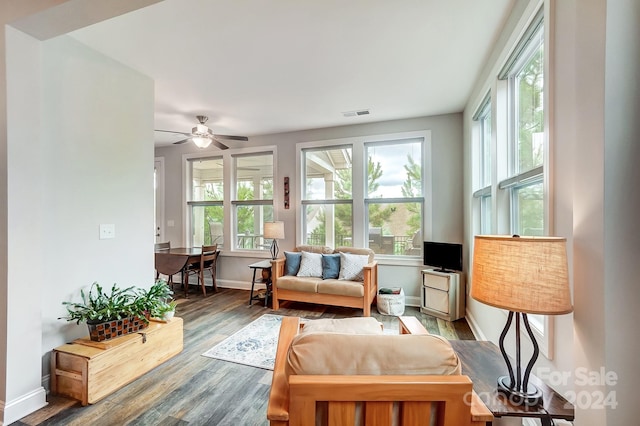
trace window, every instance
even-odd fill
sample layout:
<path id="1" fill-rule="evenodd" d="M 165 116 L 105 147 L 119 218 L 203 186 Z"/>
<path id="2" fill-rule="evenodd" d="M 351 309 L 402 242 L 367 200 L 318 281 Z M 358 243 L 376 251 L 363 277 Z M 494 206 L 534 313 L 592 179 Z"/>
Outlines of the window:
<path id="1" fill-rule="evenodd" d="M 236 241 L 235 249 L 264 250 L 269 250 L 270 246 L 263 238 L 263 225 L 265 221 L 274 221 L 273 208 L 273 153 L 260 153 L 243 155 L 234 157 L 235 186 L 235 199 L 232 203 L 234 207 L 234 217 Z"/>
<path id="2" fill-rule="evenodd" d="M 545 234 L 544 213 L 544 196 L 543 192 L 545 131 L 544 120 L 544 49 L 542 16 L 539 21 L 534 21 L 527 43 L 519 49 L 520 56 L 512 61 L 512 69 L 505 73 L 505 77 L 508 81 L 508 96 L 512 122 L 510 123 L 508 176 L 498 184 L 500 189 L 509 191 L 510 203 L 510 228 L 512 234 L 527 235 L 541 235 Z"/>
<path id="3" fill-rule="evenodd" d="M 304 175 L 305 183 L 303 197 L 303 210 L 304 214 L 303 229 L 303 243 L 313 245 L 327 245 L 332 247 L 347 246 L 353 246 L 353 213 L 352 184 L 353 180 L 352 165 L 352 146 L 335 146 L 337 147 L 304 150 Z"/>
<path id="4" fill-rule="evenodd" d="M 186 195 L 187 210 L 186 214 L 187 244 L 193 246 L 216 244 L 222 249 L 246 251 L 250 250 L 269 251 L 271 241 L 265 241 L 262 235 L 264 221 L 274 221 L 274 181 L 275 147 L 259 147 L 261 148 L 230 149 L 213 156 L 204 156 L 200 154 L 185 154 L 185 179 L 189 184 Z"/>
<path id="5" fill-rule="evenodd" d="M 301 196 L 302 216 L 302 243 L 314 245 L 371 247 L 378 255 L 421 257 L 425 217 L 424 165 L 427 142 L 423 132 L 419 137 L 409 134 L 363 138 L 345 144 L 345 140 L 299 144 L 301 163 L 301 178 L 304 183 Z"/>
<path id="6" fill-rule="evenodd" d="M 203 158 L 191 159 L 187 162 L 189 175 L 191 179 L 191 187 L 190 200 L 187 204 L 189 208 L 191 228 L 191 241 L 193 246 L 217 244 L 222 248 L 224 240 L 223 228 L 224 218 L 223 198 L 224 194 L 223 167 L 223 157 L 213 157 L 211 158 Z"/>
<path id="7" fill-rule="evenodd" d="M 491 99 L 490 94 L 487 94 L 474 118 L 477 124 L 478 153 L 476 164 L 478 172 L 477 176 L 478 183 L 475 185 L 478 189 L 474 193 L 474 198 L 479 202 L 479 221 L 481 234 L 490 234 L 492 227 L 492 219 L 491 215 L 492 209 L 491 190 L 492 181 L 491 168 L 492 148 L 491 125 Z"/>
<path id="8" fill-rule="evenodd" d="M 490 233 L 492 222 L 498 226 L 493 232 L 533 236 L 547 235 L 550 226 L 544 221 L 549 207 L 546 202 L 545 183 L 547 179 L 544 168 L 546 160 L 545 108 L 544 65 L 545 58 L 544 41 L 544 18 L 542 8 L 537 13 L 499 72 L 494 91 L 485 97 L 473 118 L 475 128 L 474 135 L 474 165 L 478 168 L 475 175 L 473 196 L 480 216 L 479 225 L 481 233 Z M 551 318 L 539 315 L 527 315 L 531 324 L 542 353 L 548 357 L 552 356 Z M 493 123 L 500 128 L 492 129 L 492 100 L 495 117 Z M 491 211 L 492 197 L 496 207 L 495 211 Z M 492 151 L 492 137 L 495 144 Z M 492 176 L 492 169 L 498 176 Z"/>
<path id="9" fill-rule="evenodd" d="M 421 253 L 423 208 L 424 200 L 422 192 L 422 140 L 405 139 L 407 140 L 386 141 L 366 144 L 367 174 L 367 191 L 365 200 L 368 235 L 368 246 L 378 254 L 391 255 L 416 255 Z"/>

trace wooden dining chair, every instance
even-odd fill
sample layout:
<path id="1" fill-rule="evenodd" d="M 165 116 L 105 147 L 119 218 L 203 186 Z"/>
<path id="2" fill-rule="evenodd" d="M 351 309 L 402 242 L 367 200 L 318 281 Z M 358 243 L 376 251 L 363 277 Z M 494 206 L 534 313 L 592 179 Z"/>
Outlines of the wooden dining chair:
<path id="1" fill-rule="evenodd" d="M 162 242 L 158 243 L 158 242 L 154 244 L 154 251 L 156 252 L 162 250 L 169 250 L 171 245 L 169 240 L 168 242 Z M 169 276 L 167 282 L 168 280 L 169 285 L 173 286 L 173 276 L 171 275 Z M 158 280 L 160 275 L 160 273 L 156 268 L 156 280 Z"/>
<path id="2" fill-rule="evenodd" d="M 206 296 L 206 291 L 204 279 L 204 274 L 205 270 L 209 270 L 211 274 L 213 287 L 213 292 L 217 291 L 216 274 L 216 266 L 218 253 L 217 244 L 207 246 L 202 246 L 200 261 L 192 264 L 188 266 L 186 271 L 187 275 L 185 282 L 185 297 L 187 296 L 189 283 L 188 282 L 190 273 L 198 276 L 198 283 L 201 287 L 203 296 Z"/>

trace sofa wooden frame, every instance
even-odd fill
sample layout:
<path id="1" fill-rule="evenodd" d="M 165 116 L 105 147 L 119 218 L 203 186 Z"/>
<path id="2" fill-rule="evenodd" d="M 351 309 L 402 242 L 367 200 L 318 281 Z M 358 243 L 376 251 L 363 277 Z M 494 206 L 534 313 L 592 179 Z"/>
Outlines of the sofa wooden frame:
<path id="1" fill-rule="evenodd" d="M 377 296 L 378 286 L 378 266 L 377 261 L 373 261 L 363 267 L 364 274 L 363 287 L 364 292 L 362 297 L 331 294 L 315 293 L 278 288 L 277 282 L 278 278 L 284 275 L 285 258 L 272 260 L 272 304 L 273 310 L 279 310 L 280 301 L 293 301 L 363 309 L 363 316 L 371 316 L 371 306 Z"/>
<path id="2" fill-rule="evenodd" d="M 295 426 L 315 424 L 316 414 L 316 401 L 327 401 L 329 406 L 329 425 L 353 424 L 357 403 L 362 403 L 366 418 L 375 418 L 375 425 L 392 425 L 393 400 L 400 405 L 400 424 L 406 426 L 429 424 L 432 403 L 438 404 L 436 424 L 440 426 L 482 426 L 493 420 L 493 415 L 472 389 L 472 384 L 468 376 L 418 376 L 414 375 L 398 376 L 380 376 L 292 375 L 287 378 L 285 371 L 289 347 L 302 326 L 297 317 L 285 317 L 282 322 L 276 356 L 267 412 L 267 417 L 271 426 Z M 429 334 L 415 317 L 400 317 L 400 334 Z"/>

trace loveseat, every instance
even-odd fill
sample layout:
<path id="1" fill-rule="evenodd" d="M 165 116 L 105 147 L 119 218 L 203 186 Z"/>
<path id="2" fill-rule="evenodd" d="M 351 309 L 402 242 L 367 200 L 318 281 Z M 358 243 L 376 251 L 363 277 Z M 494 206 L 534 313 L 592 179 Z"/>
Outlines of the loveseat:
<path id="1" fill-rule="evenodd" d="M 482 426 L 493 420 L 493 415 L 472 389 L 472 383 L 468 376 L 461 375 L 461 363 L 448 341 L 440 336 L 430 335 L 416 317 L 399 317 L 399 335 L 384 334 L 379 323 L 374 318 L 322 319 L 301 323 L 299 318 L 284 317 L 281 326 L 267 411 L 267 417 L 271 426 L 318 425 L 334 424 L 345 425 L 367 424 L 416 426 L 421 425 L 458 426 Z"/>
<path id="2" fill-rule="evenodd" d="M 378 267 L 373 250 L 366 248 L 339 247 L 334 250 L 325 246 L 318 246 L 303 245 L 290 252 L 284 251 L 285 256 L 272 261 L 272 288 L 273 310 L 279 310 L 280 302 L 286 300 L 363 309 L 363 316 L 370 316 L 371 306 L 377 294 Z"/>

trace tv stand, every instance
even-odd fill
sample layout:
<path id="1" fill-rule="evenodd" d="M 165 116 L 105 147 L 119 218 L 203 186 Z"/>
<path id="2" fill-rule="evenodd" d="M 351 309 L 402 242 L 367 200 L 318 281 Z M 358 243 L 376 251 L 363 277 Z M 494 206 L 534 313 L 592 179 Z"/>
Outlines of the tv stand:
<path id="1" fill-rule="evenodd" d="M 465 301 L 466 295 L 464 279 L 462 273 L 432 269 L 422 270 L 423 280 L 421 292 L 421 312 L 443 319 L 450 321 L 454 321 L 465 316 Z"/>

